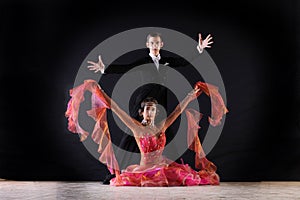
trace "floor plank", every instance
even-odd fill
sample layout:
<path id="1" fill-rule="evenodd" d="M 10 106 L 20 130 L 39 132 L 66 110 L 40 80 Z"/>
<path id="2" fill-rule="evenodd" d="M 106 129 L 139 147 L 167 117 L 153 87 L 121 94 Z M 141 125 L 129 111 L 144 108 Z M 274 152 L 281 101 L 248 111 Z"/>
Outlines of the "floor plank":
<path id="1" fill-rule="evenodd" d="M 9 181 L 1 179 L 0 184 L 0 195 L 1 199 L 22 199 L 26 200 L 43 199 L 138 199 L 142 200 L 149 199 L 240 199 L 291 199 L 300 199 L 300 182 L 223 182 L 218 186 L 204 186 L 182 187 L 116 187 L 102 184 L 101 182 L 46 182 Z"/>

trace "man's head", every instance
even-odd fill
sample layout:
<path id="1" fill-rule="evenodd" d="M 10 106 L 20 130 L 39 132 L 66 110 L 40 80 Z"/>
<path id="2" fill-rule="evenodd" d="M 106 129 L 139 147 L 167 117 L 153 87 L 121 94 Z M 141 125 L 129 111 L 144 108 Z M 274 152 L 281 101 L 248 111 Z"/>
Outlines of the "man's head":
<path id="1" fill-rule="evenodd" d="M 148 33 L 146 45 L 148 49 L 149 47 L 150 53 L 151 53 L 156 56 L 160 53 L 160 49 L 164 46 L 163 45 L 161 34 L 157 33 L 150 33 L 149 35 Z"/>

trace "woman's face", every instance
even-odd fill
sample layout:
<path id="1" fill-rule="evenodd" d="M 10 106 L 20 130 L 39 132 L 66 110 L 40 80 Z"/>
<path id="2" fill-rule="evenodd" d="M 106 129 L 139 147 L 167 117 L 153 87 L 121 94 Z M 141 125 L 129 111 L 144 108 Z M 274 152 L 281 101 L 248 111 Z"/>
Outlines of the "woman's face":
<path id="1" fill-rule="evenodd" d="M 144 120 L 146 120 L 148 122 L 154 122 L 156 114 L 156 104 L 154 103 L 148 103 L 144 106 L 143 115 Z"/>

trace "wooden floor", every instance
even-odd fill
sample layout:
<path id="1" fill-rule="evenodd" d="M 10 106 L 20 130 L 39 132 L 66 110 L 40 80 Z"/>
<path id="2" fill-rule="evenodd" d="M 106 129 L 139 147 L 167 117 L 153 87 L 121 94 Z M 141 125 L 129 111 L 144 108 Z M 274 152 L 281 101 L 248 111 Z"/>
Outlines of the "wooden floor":
<path id="1" fill-rule="evenodd" d="M 150 199 L 240 199 L 281 199 L 300 199 L 300 182 L 223 182 L 218 186 L 204 186 L 182 187 L 117 187 L 104 185 L 100 182 L 34 182 L 14 181 L 0 180 L 0 199 L 20 199 L 24 200 L 31 199 L 78 199 L 82 200 L 87 199 L 137 199 L 141 200 Z"/>

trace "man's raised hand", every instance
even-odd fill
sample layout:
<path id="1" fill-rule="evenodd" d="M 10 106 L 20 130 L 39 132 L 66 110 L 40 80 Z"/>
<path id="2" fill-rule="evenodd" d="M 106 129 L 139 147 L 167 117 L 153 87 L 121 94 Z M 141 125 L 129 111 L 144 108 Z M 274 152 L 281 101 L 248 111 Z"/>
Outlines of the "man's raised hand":
<path id="1" fill-rule="evenodd" d="M 87 66 L 88 69 L 95 72 L 96 73 L 100 71 L 103 75 L 105 66 L 103 63 L 102 58 L 101 60 L 101 55 L 99 55 L 98 58 L 99 59 L 97 63 L 96 63 L 92 61 L 88 61 L 86 62 L 92 65 Z"/>

